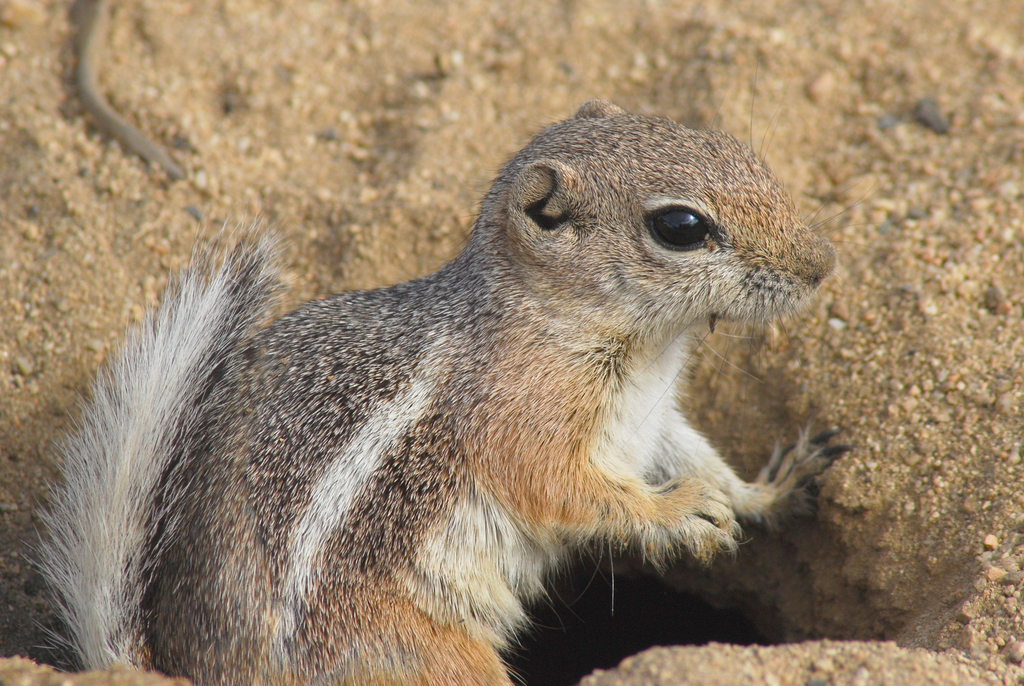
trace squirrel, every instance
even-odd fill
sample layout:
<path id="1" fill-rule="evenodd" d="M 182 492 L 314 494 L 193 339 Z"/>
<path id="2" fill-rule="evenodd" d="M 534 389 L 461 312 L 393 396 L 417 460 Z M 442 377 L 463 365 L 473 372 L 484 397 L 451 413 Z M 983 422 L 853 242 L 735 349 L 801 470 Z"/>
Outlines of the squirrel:
<path id="1" fill-rule="evenodd" d="M 485 198 L 465 249 L 436 273 L 392 287 L 334 295 L 273 319 L 282 281 L 275 237 L 253 229 L 224 249 L 201 249 L 97 381 L 79 424 L 62 447 L 64 483 L 53 495 L 42 569 L 58 596 L 68 642 L 88 669 L 119 663 L 186 677 L 203 686 L 245 684 L 512 684 L 501 655 L 528 622 L 527 606 L 544 595 L 545 578 L 583 546 L 596 543 L 635 551 L 660 564 L 687 552 L 703 560 L 737 547 L 738 521 L 770 523 L 807 507 L 809 483 L 850 446 L 828 444 L 835 431 L 802 437 L 793 449 L 775 451 L 755 482 L 744 482 L 684 416 L 677 402 L 678 377 L 702 332 L 719 320 L 762 323 L 798 310 L 835 268 L 835 249 L 803 223 L 780 183 L 754 152 L 725 133 L 689 129 L 664 119 L 633 115 L 607 102 L 592 99 L 567 120 L 546 127 L 503 167 Z"/>

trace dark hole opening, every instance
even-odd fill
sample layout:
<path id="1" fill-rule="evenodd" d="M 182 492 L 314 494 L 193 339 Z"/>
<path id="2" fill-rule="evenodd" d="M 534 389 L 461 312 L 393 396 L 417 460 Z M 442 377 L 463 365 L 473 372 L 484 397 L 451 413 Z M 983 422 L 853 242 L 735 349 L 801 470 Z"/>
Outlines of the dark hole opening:
<path id="1" fill-rule="evenodd" d="M 551 594 L 551 602 L 532 608 L 533 627 L 520 638 L 521 647 L 507 657 L 514 681 L 529 686 L 571 686 L 595 669 L 613 668 L 625 658 L 652 646 L 695 645 L 717 642 L 745 645 L 770 643 L 757 630 L 752 622 L 739 611 L 714 608 L 696 595 L 678 592 L 654 578 L 614 576 L 614 615 L 611 579 L 607 574 L 590 570 L 575 575 Z"/>

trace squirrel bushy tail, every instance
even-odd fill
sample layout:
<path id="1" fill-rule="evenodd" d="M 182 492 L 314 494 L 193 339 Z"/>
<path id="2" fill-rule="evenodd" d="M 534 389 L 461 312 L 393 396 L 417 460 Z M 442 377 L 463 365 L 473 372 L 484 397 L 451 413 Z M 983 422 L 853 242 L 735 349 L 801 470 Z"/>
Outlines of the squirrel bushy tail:
<path id="1" fill-rule="evenodd" d="M 235 366 L 241 346 L 267 318 L 280 284 L 274 238 L 249 232 L 218 260 L 218 249 L 195 253 L 191 267 L 180 274 L 158 310 L 149 313 L 137 331 L 130 332 L 116 360 L 100 372 L 77 426 L 61 447 L 65 484 L 56 491 L 45 519 L 51 538 L 43 546 L 41 567 L 57 600 L 66 629 L 65 639 L 85 668 L 98 668 L 114 662 L 139 666 L 143 654 L 140 607 L 147 572 L 142 553 L 160 516 L 157 492 L 163 473 L 182 455 L 196 426 L 203 420 L 203 402 L 214 385 Z"/>

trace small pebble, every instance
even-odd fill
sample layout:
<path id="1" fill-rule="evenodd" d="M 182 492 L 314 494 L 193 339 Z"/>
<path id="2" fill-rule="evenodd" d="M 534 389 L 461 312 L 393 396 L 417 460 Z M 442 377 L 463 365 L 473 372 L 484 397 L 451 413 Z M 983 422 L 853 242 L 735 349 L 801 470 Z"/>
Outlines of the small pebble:
<path id="1" fill-rule="evenodd" d="M 833 660 L 830 657 L 826 656 L 814 660 L 811 665 L 814 670 L 827 673 L 832 673 L 835 669 L 835 665 Z"/>
<path id="2" fill-rule="evenodd" d="M 1010 311 L 1011 306 L 1003 290 L 999 286 L 993 285 L 986 289 L 984 296 L 986 308 L 995 314 L 1004 315 Z"/>
<path id="3" fill-rule="evenodd" d="M 815 678 L 811 678 L 806 682 L 806 686 L 830 686 L 826 680 Z"/>
<path id="4" fill-rule="evenodd" d="M 1017 559 L 1005 552 L 1004 554 L 995 564 L 1002 569 L 1008 572 L 1020 571 L 1021 567 Z"/>
<path id="5" fill-rule="evenodd" d="M 34 365 L 31 359 L 23 356 L 17 356 L 14 361 L 14 371 L 22 377 L 30 377 L 35 371 Z"/>
<path id="6" fill-rule="evenodd" d="M 986 579 L 990 582 L 997 582 L 1007 575 L 1007 572 L 999 567 L 994 566 L 989 568 L 986 572 Z"/>
<path id="7" fill-rule="evenodd" d="M 185 207 L 185 211 L 197 221 L 201 222 L 203 217 L 201 209 L 195 205 L 189 205 Z"/>
<path id="8" fill-rule="evenodd" d="M 878 128 L 883 131 L 891 129 L 897 126 L 901 121 L 897 116 L 887 113 L 878 118 L 877 123 Z"/>
<path id="9" fill-rule="evenodd" d="M 1006 656 L 1011 662 L 1020 663 L 1024 658 L 1024 641 L 1010 641 L 1006 647 Z"/>
<path id="10" fill-rule="evenodd" d="M 40 25 L 46 21 L 46 12 L 38 3 L 27 0 L 5 0 L 0 3 L 0 23 L 15 29 L 31 25 Z"/>
<path id="11" fill-rule="evenodd" d="M 1018 585 L 1024 577 L 1024 572 L 1020 571 L 1009 571 L 1000 579 L 1000 583 L 1004 585 Z"/>
<path id="12" fill-rule="evenodd" d="M 998 538 L 993 534 L 989 534 L 985 536 L 983 541 L 984 547 L 988 550 L 993 550 L 997 548 L 999 544 Z"/>
<path id="13" fill-rule="evenodd" d="M 328 141 L 339 141 L 339 136 L 337 130 L 333 127 L 328 127 L 316 133 L 316 137 L 321 140 Z"/>
<path id="14" fill-rule="evenodd" d="M 950 122 L 941 112 L 937 103 L 934 99 L 926 97 L 918 100 L 914 111 L 914 115 L 918 122 L 930 129 L 939 134 L 946 134 L 950 127 Z"/>
<path id="15" fill-rule="evenodd" d="M 192 152 L 194 149 L 188 137 L 179 135 L 175 135 L 171 140 L 171 146 L 176 149 Z"/>
<path id="16" fill-rule="evenodd" d="M 842 320 L 845 322 L 850 320 L 850 310 L 844 301 L 837 301 L 832 303 L 829 309 L 832 317 Z"/>
<path id="17" fill-rule="evenodd" d="M 834 75 L 830 72 L 825 72 L 812 81 L 807 88 L 808 97 L 814 102 L 819 104 L 828 99 L 830 95 L 834 92 L 837 86 L 837 81 Z"/>
<path id="18" fill-rule="evenodd" d="M 236 90 L 232 89 L 228 89 L 223 93 L 223 97 L 221 105 L 223 113 L 226 115 L 230 114 L 244 105 L 244 96 Z"/>

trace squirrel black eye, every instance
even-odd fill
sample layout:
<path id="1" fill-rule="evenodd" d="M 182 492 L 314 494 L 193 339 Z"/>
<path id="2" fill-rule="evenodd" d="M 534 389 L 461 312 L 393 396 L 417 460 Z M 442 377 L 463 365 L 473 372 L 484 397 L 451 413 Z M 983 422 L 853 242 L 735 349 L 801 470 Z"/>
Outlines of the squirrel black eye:
<path id="1" fill-rule="evenodd" d="M 697 212 L 686 208 L 672 208 L 654 215 L 650 219 L 652 233 L 657 240 L 671 249 L 685 251 L 698 249 L 703 246 L 709 235 L 711 227 L 710 222 Z"/>

